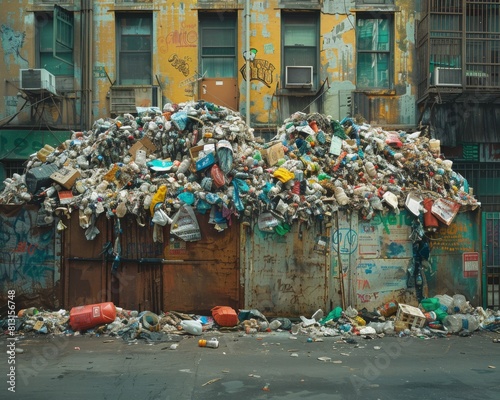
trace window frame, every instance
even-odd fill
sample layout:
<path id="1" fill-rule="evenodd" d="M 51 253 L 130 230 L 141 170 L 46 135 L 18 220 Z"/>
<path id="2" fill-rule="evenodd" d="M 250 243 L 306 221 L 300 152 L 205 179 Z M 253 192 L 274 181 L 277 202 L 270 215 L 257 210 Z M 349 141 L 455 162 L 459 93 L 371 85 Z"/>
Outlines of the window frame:
<path id="1" fill-rule="evenodd" d="M 394 78 L 394 13 L 390 12 L 358 12 L 356 16 L 356 89 L 365 91 L 390 90 L 395 86 L 393 82 Z M 361 32 L 359 21 L 368 21 L 370 20 L 386 20 L 388 24 L 388 48 L 384 50 L 380 49 L 360 49 L 361 42 L 359 36 Z M 373 84 L 363 84 L 360 61 L 360 55 L 367 55 L 378 56 L 385 55 L 387 59 L 387 77 L 384 77 L 387 81 L 387 85 L 379 84 L 380 79 L 377 79 L 377 82 Z"/>
<path id="2" fill-rule="evenodd" d="M 237 26 L 238 18 L 235 12 L 214 13 L 210 12 L 200 12 L 198 16 L 199 40 L 199 64 L 201 73 L 206 78 L 236 78 L 238 73 L 238 30 Z M 205 45 L 206 34 L 213 31 L 220 32 L 222 30 L 227 31 L 227 37 L 232 37 L 233 44 Z M 222 62 L 231 60 L 232 64 L 228 69 L 224 68 L 223 76 L 214 74 L 212 70 L 213 66 L 206 70 L 205 65 L 209 59 L 213 60 L 218 59 Z M 220 16 L 222 15 L 228 18 L 229 23 L 221 25 Z M 225 49 L 229 52 L 221 51 L 218 53 L 208 54 L 212 51 L 205 52 L 208 48 L 213 51 Z"/>
<path id="3" fill-rule="evenodd" d="M 310 12 L 293 12 L 282 10 L 281 15 L 281 35 L 282 39 L 281 44 L 281 72 L 282 80 L 281 85 L 284 90 L 295 92 L 299 91 L 304 92 L 313 92 L 317 90 L 318 86 L 320 63 L 320 18 L 319 13 L 314 11 Z M 290 88 L 286 88 L 286 71 L 288 66 L 313 66 L 313 81 L 311 87 L 305 88 L 304 87 Z M 286 33 L 287 29 L 294 26 L 309 26 L 314 28 L 314 45 L 296 44 L 287 44 Z M 297 47 L 300 47 L 300 50 L 309 50 L 315 54 L 311 55 L 311 63 L 305 62 L 303 57 L 299 57 L 300 60 L 296 62 L 291 62 L 288 58 Z"/>
<path id="4" fill-rule="evenodd" d="M 54 12 L 50 11 L 35 12 L 35 23 L 36 37 L 35 41 L 36 51 L 36 65 L 40 68 L 45 69 L 55 76 L 74 77 L 74 49 L 66 48 L 56 52 L 53 46 L 57 45 L 54 35 L 56 33 Z M 69 54 L 68 59 L 61 58 L 63 54 Z"/>
<path id="5" fill-rule="evenodd" d="M 121 86 L 153 85 L 153 54 L 154 32 L 153 23 L 154 25 L 153 14 L 149 12 L 133 13 L 121 13 L 117 12 L 115 16 L 116 24 L 116 64 L 117 84 Z M 146 79 L 138 75 L 134 76 L 129 76 L 126 72 L 122 58 L 126 56 L 133 56 L 134 58 L 149 54 L 149 66 L 146 62 L 143 67 L 149 67 L 149 73 Z M 135 35 L 127 34 L 123 34 L 123 21 L 137 21 L 140 19 L 145 19 L 149 20 L 149 25 L 150 29 L 149 34 L 139 33 Z M 124 40 L 129 37 L 141 38 L 149 40 L 149 49 L 124 49 L 125 43 L 129 43 Z"/>

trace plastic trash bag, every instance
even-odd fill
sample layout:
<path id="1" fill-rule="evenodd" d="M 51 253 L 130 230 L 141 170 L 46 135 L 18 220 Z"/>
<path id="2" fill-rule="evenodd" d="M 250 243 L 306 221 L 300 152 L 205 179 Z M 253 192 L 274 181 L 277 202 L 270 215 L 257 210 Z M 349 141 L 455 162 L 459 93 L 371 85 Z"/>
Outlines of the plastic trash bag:
<path id="1" fill-rule="evenodd" d="M 225 140 L 220 140 L 217 144 L 217 151 L 218 163 L 223 172 L 226 174 L 230 172 L 232 168 L 234 158 L 233 157 L 233 150 L 231 145 L 229 141 Z"/>

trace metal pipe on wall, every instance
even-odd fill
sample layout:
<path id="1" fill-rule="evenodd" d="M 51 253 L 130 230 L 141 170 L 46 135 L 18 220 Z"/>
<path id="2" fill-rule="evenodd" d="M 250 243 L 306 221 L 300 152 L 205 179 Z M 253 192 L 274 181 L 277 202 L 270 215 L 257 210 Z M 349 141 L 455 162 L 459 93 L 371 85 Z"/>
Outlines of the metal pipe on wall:
<path id="1" fill-rule="evenodd" d="M 84 130 L 89 129 L 92 125 L 92 111 L 93 75 L 92 71 L 93 63 L 93 0 L 81 0 L 81 44 L 82 42 L 81 61 L 82 97 L 81 104 L 82 108 L 81 121 L 81 129 Z"/>
<path id="2" fill-rule="evenodd" d="M 251 16 L 250 11 L 250 0 L 246 0 L 245 5 L 245 22 L 246 52 L 247 55 L 246 60 L 246 122 L 247 126 L 250 126 L 250 91 L 251 87 L 250 80 L 251 82 L 250 75 L 250 56 L 249 58 L 250 50 L 250 20 Z"/>

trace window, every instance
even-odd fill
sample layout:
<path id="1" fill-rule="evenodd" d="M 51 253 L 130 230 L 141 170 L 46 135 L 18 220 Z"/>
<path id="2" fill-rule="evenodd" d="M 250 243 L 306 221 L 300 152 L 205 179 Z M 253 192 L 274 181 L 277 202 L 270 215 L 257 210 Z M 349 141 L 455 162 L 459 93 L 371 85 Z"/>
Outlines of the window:
<path id="1" fill-rule="evenodd" d="M 357 15 L 356 29 L 357 61 L 357 88 L 363 88 L 386 89 L 390 88 L 390 84 L 392 73 L 392 17 L 383 15 L 378 16 L 372 14 L 366 15 L 361 13 Z"/>
<path id="2" fill-rule="evenodd" d="M 208 78 L 232 78 L 236 76 L 237 72 L 236 43 L 237 43 L 236 20 L 236 14 L 227 12 L 220 12 L 216 13 L 207 13 L 199 15 L 199 27 L 201 43 L 200 56 L 201 72 Z"/>
<path id="3" fill-rule="evenodd" d="M 285 12 L 282 14 L 283 60 L 283 67 L 282 76 L 286 77 L 287 67 L 299 66 L 312 67 L 313 71 L 313 81 L 312 90 L 316 87 L 317 76 L 318 72 L 318 63 L 319 53 L 318 49 L 319 35 L 319 25 L 318 14 L 314 13 L 289 13 Z M 284 87 L 286 86 L 284 81 Z"/>
<path id="4" fill-rule="evenodd" d="M 74 76 L 73 59 L 73 23 L 72 18 L 67 18 L 68 14 L 63 17 L 64 21 L 57 17 L 57 12 L 56 18 L 57 22 L 54 26 L 54 13 L 36 13 L 36 22 L 38 57 L 37 61 L 39 68 L 45 69 L 56 76 Z"/>
<path id="5" fill-rule="evenodd" d="M 152 85 L 152 18 L 151 14 L 129 14 L 117 15 L 117 53 L 118 67 L 118 85 Z"/>

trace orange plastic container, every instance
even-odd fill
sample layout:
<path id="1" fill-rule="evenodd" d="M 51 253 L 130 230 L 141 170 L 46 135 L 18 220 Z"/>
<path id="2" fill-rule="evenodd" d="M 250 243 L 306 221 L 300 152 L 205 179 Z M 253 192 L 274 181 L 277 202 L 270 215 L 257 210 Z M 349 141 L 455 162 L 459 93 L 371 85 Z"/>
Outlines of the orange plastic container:
<path id="1" fill-rule="evenodd" d="M 83 306 L 73 307 L 70 311 L 70 325 L 74 331 L 87 330 L 99 325 L 111 323 L 116 319 L 116 306 L 111 302 L 106 302 L 104 303 L 94 304 Z"/>
<path id="2" fill-rule="evenodd" d="M 221 326 L 228 327 L 236 326 L 238 323 L 238 316 L 235 310 L 228 306 L 217 306 L 212 309 L 212 315 L 217 324 Z"/>

